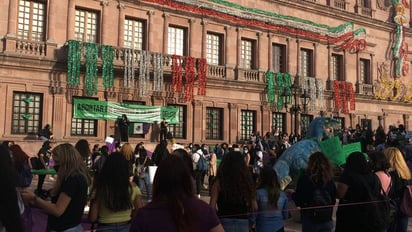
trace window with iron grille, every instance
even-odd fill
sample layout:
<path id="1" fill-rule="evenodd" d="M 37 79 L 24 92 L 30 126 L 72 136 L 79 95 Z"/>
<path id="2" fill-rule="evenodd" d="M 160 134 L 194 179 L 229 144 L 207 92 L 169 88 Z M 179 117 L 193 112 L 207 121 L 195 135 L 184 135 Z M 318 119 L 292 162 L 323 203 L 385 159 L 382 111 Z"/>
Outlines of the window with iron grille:
<path id="1" fill-rule="evenodd" d="M 127 48 L 135 49 L 140 50 L 144 50 L 145 48 L 144 44 L 145 40 L 145 26 L 146 22 L 142 20 L 134 19 L 130 18 L 126 18 L 124 24 L 124 47 Z"/>
<path id="2" fill-rule="evenodd" d="M 214 33 L 210 33 L 208 32 L 206 36 L 206 55 L 207 63 L 211 65 L 220 65 L 224 62 L 222 62 L 223 50 L 222 42 L 223 40 L 223 36 L 219 34 Z"/>
<path id="3" fill-rule="evenodd" d="M 169 130 L 169 132 L 171 132 L 174 138 L 181 139 L 185 139 L 186 137 L 186 130 L 187 120 L 186 122 L 187 115 L 187 111 L 186 106 L 182 105 L 170 105 L 168 106 L 177 107 L 179 110 L 179 123 L 177 124 L 169 124 L 168 128 Z"/>
<path id="4" fill-rule="evenodd" d="M 359 78 L 359 82 L 363 84 L 372 84 L 371 77 L 371 71 L 370 64 L 370 60 L 366 59 L 360 59 L 360 64 L 359 71 L 360 69 Z"/>
<path id="5" fill-rule="evenodd" d="M 241 112 L 240 127 L 241 125 L 240 132 L 240 139 L 243 140 L 249 140 L 250 136 L 256 131 L 256 111 L 246 110 L 242 110 Z"/>
<path id="6" fill-rule="evenodd" d="M 301 75 L 308 77 L 314 77 L 314 64 L 313 51 L 309 49 L 302 48 L 301 50 L 300 48 L 300 65 Z"/>
<path id="7" fill-rule="evenodd" d="M 145 134 L 144 133 L 144 127 L 149 126 L 150 129 L 150 124 L 145 123 L 131 122 L 129 126 L 129 130 L 128 132 L 130 136 L 130 137 L 139 138 L 144 138 Z M 123 103 L 134 105 L 145 105 L 147 104 L 143 101 L 134 101 L 124 100 Z"/>
<path id="8" fill-rule="evenodd" d="M 286 119 L 286 115 L 285 113 L 281 113 L 275 112 L 272 115 L 272 131 L 286 132 L 286 125 L 285 121 Z"/>
<path id="9" fill-rule="evenodd" d="M 345 118 L 343 117 L 334 117 L 334 119 L 336 119 L 340 125 L 340 129 L 344 129 L 345 127 Z"/>
<path id="10" fill-rule="evenodd" d="M 18 26 L 17 35 L 19 39 L 39 41 L 44 41 L 45 35 L 45 27 L 46 7 L 46 3 L 43 1 L 23 0 L 19 0 L 18 19 Z"/>
<path id="11" fill-rule="evenodd" d="M 371 8 L 371 1 L 369 0 L 361 0 L 361 6 L 364 8 Z"/>
<path id="12" fill-rule="evenodd" d="M 343 60 L 343 56 L 338 54 L 332 54 L 331 61 L 331 80 L 345 81 L 345 79 L 343 73 L 344 69 Z"/>
<path id="13" fill-rule="evenodd" d="M 85 119 L 78 119 L 73 117 L 73 115 L 72 114 L 71 129 L 71 135 L 74 136 L 96 136 L 97 134 L 97 120 Z M 88 99 L 97 100 L 96 98 L 82 98 L 84 99 Z M 74 108 L 73 111 L 74 113 Z M 114 130 L 113 133 L 114 135 Z"/>
<path id="14" fill-rule="evenodd" d="M 75 39 L 79 41 L 94 43 L 98 43 L 98 32 L 99 18 L 98 13 L 91 11 L 80 9 L 76 9 L 75 16 L 75 29 L 74 27 L 75 35 Z"/>
<path id="15" fill-rule="evenodd" d="M 186 34 L 186 29 L 184 28 L 177 27 L 173 26 L 169 26 L 168 31 L 168 54 L 173 55 L 173 54 L 182 56 L 187 54 L 186 53 L 186 43 L 187 38 Z"/>
<path id="16" fill-rule="evenodd" d="M 42 127 L 43 127 L 42 123 L 43 101 L 43 94 L 26 92 L 13 92 L 13 98 L 11 130 L 11 134 L 37 134 Z"/>
<path id="17" fill-rule="evenodd" d="M 240 67 L 246 69 L 253 69 L 255 64 L 254 65 L 255 59 L 254 55 L 255 53 L 255 42 L 251 40 L 246 39 L 242 39 L 241 42 L 241 54 Z"/>
<path id="18" fill-rule="evenodd" d="M 207 107 L 206 110 L 206 139 L 215 140 L 222 140 L 223 138 L 223 126 L 222 128 L 223 120 L 223 110 L 224 109 L 220 108 Z"/>
<path id="19" fill-rule="evenodd" d="M 286 57 L 286 45 L 273 43 L 275 44 L 272 45 L 272 68 L 274 72 L 277 72 L 286 73 L 286 62 L 287 64 Z"/>

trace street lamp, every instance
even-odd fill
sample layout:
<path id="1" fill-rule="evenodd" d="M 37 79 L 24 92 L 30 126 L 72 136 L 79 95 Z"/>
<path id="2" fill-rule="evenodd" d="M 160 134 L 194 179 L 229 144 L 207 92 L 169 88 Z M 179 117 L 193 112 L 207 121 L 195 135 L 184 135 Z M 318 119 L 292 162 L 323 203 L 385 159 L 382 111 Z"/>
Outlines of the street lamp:
<path id="1" fill-rule="evenodd" d="M 294 125 L 294 132 L 293 132 L 296 136 L 298 133 L 299 123 L 298 116 L 300 112 L 306 113 L 308 104 L 310 99 L 310 96 L 306 93 L 305 89 L 302 94 L 299 86 L 295 83 L 290 86 L 290 93 L 285 92 L 284 96 L 285 98 L 285 108 L 287 109 L 288 100 L 286 100 L 290 97 L 294 97 L 291 99 L 293 99 L 292 104 L 289 109 L 291 114 L 291 125 Z M 301 106 L 303 106 L 303 110 L 302 111 Z"/>

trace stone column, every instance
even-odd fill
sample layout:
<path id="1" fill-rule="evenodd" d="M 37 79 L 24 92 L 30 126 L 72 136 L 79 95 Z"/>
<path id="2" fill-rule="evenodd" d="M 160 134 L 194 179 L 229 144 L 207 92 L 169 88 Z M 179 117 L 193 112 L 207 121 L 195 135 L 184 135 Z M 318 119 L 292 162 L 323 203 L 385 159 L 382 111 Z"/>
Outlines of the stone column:
<path id="1" fill-rule="evenodd" d="M 58 17 L 58 15 L 49 13 L 48 15 L 47 24 L 47 36 L 46 41 L 51 43 L 55 43 L 55 39 L 56 17 Z M 48 12 L 55 12 L 56 10 L 57 5 L 57 1 L 49 1 Z"/>
<path id="2" fill-rule="evenodd" d="M 117 7 L 118 9 L 118 37 L 117 46 L 121 48 L 125 47 L 124 46 L 124 18 L 125 20 L 124 13 L 125 6 L 123 3 L 119 2 L 118 3 Z"/>
<path id="3" fill-rule="evenodd" d="M 168 13 L 164 13 L 163 16 L 164 20 L 163 29 L 163 49 L 162 53 L 164 54 L 168 54 L 168 31 L 169 19 L 169 15 Z"/>
<path id="4" fill-rule="evenodd" d="M 148 27 L 147 29 L 148 33 L 147 33 L 149 36 L 153 34 L 153 30 L 155 27 L 153 20 L 153 16 L 155 13 L 155 11 L 154 10 L 150 10 L 147 12 L 148 18 Z M 148 41 L 150 41 L 150 38 L 146 40 L 146 44 L 145 46 L 146 50 L 151 51 L 152 51 L 150 44 L 152 44 Z"/>
<path id="5" fill-rule="evenodd" d="M 207 24 L 208 22 L 204 19 L 203 18 L 201 23 L 202 25 L 202 45 L 201 56 L 202 58 L 206 58 L 206 51 L 207 29 Z"/>
<path id="6" fill-rule="evenodd" d="M 228 143 L 231 144 L 235 143 L 240 131 L 239 124 L 239 118 L 238 105 L 233 103 L 229 103 L 228 105 L 229 109 L 229 134 Z"/>
<path id="7" fill-rule="evenodd" d="M 18 12 L 18 0 L 9 0 L 8 19 L 7 33 L 7 37 L 16 37 L 17 33 L 17 22 L 18 16 L 17 18 Z"/>
<path id="8" fill-rule="evenodd" d="M 194 23 L 196 23 L 196 19 L 192 18 L 190 19 L 189 20 L 189 35 L 190 35 L 188 39 L 189 40 L 188 42 L 189 46 L 188 53 L 187 55 L 189 56 L 193 56 L 193 52 L 192 50 L 194 45 L 193 40 L 193 38 L 197 35 L 195 35 L 196 33 L 194 29 Z"/>
<path id="9" fill-rule="evenodd" d="M 101 28 L 101 41 L 100 39 L 101 44 L 108 44 L 107 41 L 107 40 L 110 35 L 110 31 L 108 23 L 106 23 L 106 21 L 110 21 L 110 16 L 108 15 L 108 11 L 107 7 L 109 6 L 109 1 L 107 0 L 100 0 L 100 5 L 102 6 L 101 11 L 102 11 Z"/>
<path id="10" fill-rule="evenodd" d="M 204 119 L 203 106 L 202 102 L 199 100 L 195 100 L 192 102 L 193 108 L 193 117 L 192 122 L 193 120 L 192 133 L 193 133 L 192 137 L 193 139 L 191 140 L 195 143 L 202 143 L 203 139 L 204 141 L 205 136 L 203 128 L 204 128 L 204 122 L 203 124 Z"/>
<path id="11" fill-rule="evenodd" d="M 236 66 L 238 69 L 241 65 L 241 40 L 242 42 L 241 36 L 242 28 L 238 27 L 237 30 L 237 48 L 236 52 L 237 50 L 236 59 Z"/>
<path id="12" fill-rule="evenodd" d="M 67 40 L 71 40 L 75 39 L 74 27 L 75 27 L 74 21 L 75 17 L 75 0 L 69 0 L 68 12 L 67 27 Z"/>
<path id="13" fill-rule="evenodd" d="M 263 47 L 263 41 L 262 43 L 263 38 L 262 38 L 263 33 L 262 32 L 258 32 L 256 33 L 257 39 L 257 43 L 256 50 L 255 54 L 257 58 L 256 61 L 256 68 L 257 70 L 261 70 L 261 64 L 263 63 L 264 57 L 263 57 L 265 52 L 261 51 L 261 50 Z"/>

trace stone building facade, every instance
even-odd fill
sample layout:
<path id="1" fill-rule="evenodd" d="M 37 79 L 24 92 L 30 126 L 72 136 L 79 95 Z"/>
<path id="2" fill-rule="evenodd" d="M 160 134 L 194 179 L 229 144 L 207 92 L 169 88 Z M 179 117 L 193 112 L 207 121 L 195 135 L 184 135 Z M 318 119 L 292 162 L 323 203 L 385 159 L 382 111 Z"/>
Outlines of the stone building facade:
<path id="1" fill-rule="evenodd" d="M 367 124 L 374 129 L 380 124 L 386 129 L 391 125 L 403 124 L 409 129 L 412 95 L 409 43 L 411 39 L 410 21 L 411 11 L 409 0 L 388 1 L 356 0 L 286 0 L 242 1 L 204 0 L 200 1 L 178 0 L 2 0 L 0 19 L 0 104 L 3 109 L 0 114 L 0 140 L 14 140 L 35 153 L 36 133 L 46 124 L 52 124 L 55 142 L 74 142 L 83 137 L 94 143 L 102 143 L 106 137 L 115 133 L 115 122 L 110 120 L 79 119 L 73 117 L 73 101 L 77 98 L 153 106 L 173 106 L 179 108 L 179 123 L 169 126 L 178 142 L 215 144 L 224 142 L 235 143 L 246 141 L 253 132 L 265 133 L 274 129 L 301 134 L 315 116 L 328 116 L 338 118 L 344 128 Z M 130 143 L 142 141 L 154 144 L 158 141 L 159 123 L 145 124 L 134 122 L 131 129 Z"/>

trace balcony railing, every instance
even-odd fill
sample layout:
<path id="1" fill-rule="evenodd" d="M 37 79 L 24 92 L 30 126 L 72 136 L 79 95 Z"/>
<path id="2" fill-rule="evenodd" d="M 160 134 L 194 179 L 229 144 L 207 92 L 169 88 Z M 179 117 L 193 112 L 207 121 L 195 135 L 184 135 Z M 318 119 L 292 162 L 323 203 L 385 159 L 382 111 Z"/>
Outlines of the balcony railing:
<path id="1" fill-rule="evenodd" d="M 332 0 L 333 2 L 333 7 L 336 8 L 344 10 L 346 10 L 346 1 L 342 0 Z"/>
<path id="2" fill-rule="evenodd" d="M 11 56 L 22 57 L 26 56 L 32 58 L 33 56 L 50 60 L 54 60 L 63 63 L 67 61 L 68 46 L 59 47 L 54 43 L 22 40 L 14 37 L 3 37 L 3 47 L 0 47 L 0 54 L 7 54 Z M 234 67 L 218 65 L 207 65 L 207 78 L 215 79 L 228 80 L 226 79 L 250 82 L 254 82 L 265 83 L 264 72 L 256 70 L 242 69 Z M 114 47 L 114 58 L 113 65 L 115 69 L 122 69 L 124 66 L 125 48 Z M 172 55 L 166 54 L 160 54 L 162 58 L 161 66 L 165 74 L 171 74 L 172 70 Z M 136 65 L 136 70 L 138 69 L 141 57 L 141 50 L 132 50 L 131 52 L 134 57 L 134 61 Z M 153 71 L 155 61 L 153 57 L 155 53 L 149 52 L 150 55 L 149 70 Z M 83 64 L 85 61 L 85 49 L 83 48 L 81 52 L 82 62 Z M 101 65 L 101 60 L 99 56 L 98 65 Z"/>

